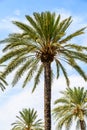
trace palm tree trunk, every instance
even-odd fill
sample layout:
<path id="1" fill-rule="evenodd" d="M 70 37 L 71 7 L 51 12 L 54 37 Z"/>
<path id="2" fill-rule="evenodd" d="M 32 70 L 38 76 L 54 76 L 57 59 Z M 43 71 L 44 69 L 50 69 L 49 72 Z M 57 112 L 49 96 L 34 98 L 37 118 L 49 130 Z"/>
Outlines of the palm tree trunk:
<path id="1" fill-rule="evenodd" d="M 86 130 L 86 125 L 84 120 L 80 120 L 80 124 L 81 130 Z"/>
<path id="2" fill-rule="evenodd" d="M 45 126 L 45 130 L 51 130 L 51 63 L 47 62 L 49 63 L 46 62 L 44 65 L 44 112 Z"/>

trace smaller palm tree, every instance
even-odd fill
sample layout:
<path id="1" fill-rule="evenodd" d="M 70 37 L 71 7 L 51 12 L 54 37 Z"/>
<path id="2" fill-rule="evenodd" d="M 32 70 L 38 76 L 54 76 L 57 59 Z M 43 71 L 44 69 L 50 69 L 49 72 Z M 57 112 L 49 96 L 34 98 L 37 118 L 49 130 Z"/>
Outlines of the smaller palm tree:
<path id="1" fill-rule="evenodd" d="M 66 129 L 66 130 L 70 130 L 70 128 L 72 124 L 72 122 L 76 121 L 76 129 L 86 130 L 86 124 L 85 117 L 87 117 L 87 90 L 84 90 L 83 86 L 82 88 L 78 87 L 79 88 L 74 87 L 73 89 L 69 88 L 68 88 L 64 91 L 60 92 L 64 95 L 63 96 L 55 101 L 55 105 L 57 105 L 53 110 L 53 115 L 57 123 L 57 130 L 61 130 L 63 127 L 64 125 Z"/>
<path id="2" fill-rule="evenodd" d="M 41 119 L 37 120 L 38 114 L 37 116 L 37 111 L 33 110 L 35 109 L 29 109 L 31 108 L 27 109 L 26 108 L 19 112 L 20 114 L 20 116 L 16 116 L 17 118 L 16 122 L 12 123 L 13 128 L 11 129 L 14 130 L 43 130 L 43 123 Z"/>

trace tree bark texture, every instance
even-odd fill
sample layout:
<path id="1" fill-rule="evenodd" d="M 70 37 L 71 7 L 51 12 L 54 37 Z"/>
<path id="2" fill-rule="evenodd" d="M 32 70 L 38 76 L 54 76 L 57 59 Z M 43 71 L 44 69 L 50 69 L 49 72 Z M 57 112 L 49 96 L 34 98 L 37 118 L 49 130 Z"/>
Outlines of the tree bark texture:
<path id="1" fill-rule="evenodd" d="M 86 124 L 84 120 L 80 120 L 80 122 L 81 130 L 86 130 Z"/>
<path id="2" fill-rule="evenodd" d="M 46 62 L 44 65 L 44 112 L 45 126 L 45 130 L 51 130 L 51 63 L 47 62 L 49 63 Z"/>

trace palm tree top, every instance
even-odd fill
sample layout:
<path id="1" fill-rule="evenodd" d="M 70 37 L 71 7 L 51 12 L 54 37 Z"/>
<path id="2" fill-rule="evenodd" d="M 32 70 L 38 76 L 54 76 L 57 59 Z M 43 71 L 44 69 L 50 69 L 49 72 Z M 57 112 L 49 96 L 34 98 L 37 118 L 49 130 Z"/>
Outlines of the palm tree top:
<path id="1" fill-rule="evenodd" d="M 69 80 L 67 72 L 65 66 L 61 63 L 65 63 L 71 66 L 86 80 L 87 80 L 87 76 L 83 70 L 78 64 L 76 61 L 79 60 L 83 62 L 87 63 L 87 54 L 84 53 L 84 50 L 87 50 L 87 47 L 86 47 L 79 45 L 70 43 L 70 39 L 71 40 L 75 37 L 85 33 L 84 32 L 86 27 L 80 29 L 68 35 L 66 31 L 71 24 L 72 22 L 72 18 L 71 16 L 63 20 L 61 20 L 61 15 L 57 15 L 56 13 L 50 13 L 49 11 L 45 11 L 47 12 L 37 13 L 38 12 L 33 13 L 33 17 L 32 17 L 28 15 L 25 16 L 28 22 L 28 24 L 23 23 L 18 21 L 13 21 L 14 24 L 19 27 L 22 31 L 21 33 L 15 33 L 11 34 L 5 39 L 0 42 L 5 43 L 6 43 L 6 45 L 3 50 L 5 54 L 5 55 L 0 58 L 0 64 L 1 64 L 9 60 L 10 60 L 8 65 L 3 75 L 6 76 L 16 68 L 19 67 L 19 70 L 16 71 L 16 74 L 12 83 L 13 87 L 18 81 L 24 73 L 26 70 L 27 74 L 27 75 L 24 81 L 23 86 L 23 87 L 31 80 L 32 76 L 35 76 L 35 83 L 33 88 L 33 92 L 35 89 L 37 84 L 39 83 L 40 79 L 40 75 L 42 74 L 44 67 L 45 63 L 50 63 L 50 64 L 54 61 L 56 65 L 57 78 L 59 77 L 59 73 L 61 69 L 63 74 L 66 80 L 67 85 L 69 86 Z M 37 74 L 34 75 L 34 74 L 37 70 Z"/>
<path id="2" fill-rule="evenodd" d="M 84 87 L 75 87 L 73 88 L 66 88 L 66 90 L 65 91 L 61 91 L 62 97 L 58 98 L 55 102 L 54 104 L 56 105 L 53 110 L 53 114 L 57 123 L 57 128 L 58 126 L 61 130 L 62 128 L 62 127 L 65 123 L 66 129 L 70 129 L 70 127 L 72 123 L 72 121 L 76 120 L 76 125 L 78 126 L 76 126 L 78 129 L 80 121 L 85 121 L 85 116 L 87 119 L 87 90 L 84 89 Z"/>
<path id="3" fill-rule="evenodd" d="M 80 105 L 82 105 L 80 104 L 84 102 L 83 101 L 87 102 L 87 90 L 84 89 L 84 87 L 78 87 L 70 88 L 71 87 L 65 89 L 67 90 L 64 91 L 60 91 L 60 93 L 64 96 L 62 97 L 66 97 L 71 103 L 75 103 L 77 106 L 77 104 Z M 60 101 L 56 100 L 55 103 L 55 104 Z M 85 99 L 85 100 L 84 101 L 84 99 Z"/>
<path id="4" fill-rule="evenodd" d="M 23 129 L 24 130 L 34 130 L 32 129 L 37 130 L 43 130 L 43 123 L 41 119 L 38 119 L 37 111 L 33 110 L 35 109 L 32 109 L 28 108 L 30 109 L 25 108 L 21 111 L 19 111 L 20 116 L 16 116 L 17 119 L 16 122 L 12 123 L 13 128 L 11 129 L 14 130 L 18 130 L 16 129 L 21 130 Z"/>

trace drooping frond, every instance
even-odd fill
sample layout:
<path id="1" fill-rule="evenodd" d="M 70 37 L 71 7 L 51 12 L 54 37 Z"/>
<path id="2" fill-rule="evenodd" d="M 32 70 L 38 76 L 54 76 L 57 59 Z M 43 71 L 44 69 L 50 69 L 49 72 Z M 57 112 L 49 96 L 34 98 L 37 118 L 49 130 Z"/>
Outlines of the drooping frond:
<path id="1" fill-rule="evenodd" d="M 29 59 L 31 60 L 29 60 L 21 67 L 19 69 L 16 73 L 14 79 L 12 83 L 14 87 L 15 83 L 16 84 L 23 74 L 24 72 L 25 74 L 25 70 L 27 70 L 32 69 L 33 73 L 37 68 L 37 63 L 38 65 L 39 60 L 35 59 L 37 60 Z M 33 60 L 33 62 L 31 61 Z M 34 70 L 34 71 L 33 72 L 33 70 Z"/>
<path id="2" fill-rule="evenodd" d="M 5 87 L 9 85 L 8 84 L 4 77 L 2 76 L 2 72 L 0 72 L 0 89 L 3 91 L 7 88 Z"/>
<path id="3" fill-rule="evenodd" d="M 56 71 L 57 75 L 57 79 L 59 76 L 59 70 L 60 72 L 59 68 L 60 69 L 59 65 L 58 60 L 55 60 L 56 64 L 57 72 Z"/>
<path id="4" fill-rule="evenodd" d="M 66 57 L 68 62 L 68 58 L 72 60 L 71 61 L 75 60 L 79 60 L 86 63 L 87 61 L 87 59 L 86 54 L 78 51 L 74 51 L 70 49 L 71 50 L 65 49 L 63 53 Z"/>
<path id="5" fill-rule="evenodd" d="M 70 65 L 83 77 L 86 82 L 87 78 L 87 75 L 85 73 L 77 63 L 73 60 L 71 60 L 73 61 L 69 60 Z"/>
<path id="6" fill-rule="evenodd" d="M 4 77 L 10 73 L 19 66 L 29 59 L 29 57 L 25 56 L 27 57 L 21 57 L 17 58 L 19 57 L 13 59 L 8 65 L 5 71 L 4 72 L 3 77 L 4 75 Z M 32 60 L 31 59 L 31 61 L 32 61 Z"/>
<path id="7" fill-rule="evenodd" d="M 59 65 L 63 73 L 66 80 L 67 86 L 69 86 L 69 80 L 66 70 L 63 65 L 59 62 Z"/>
<path id="8" fill-rule="evenodd" d="M 72 118 L 70 118 L 66 121 L 65 126 L 65 130 L 70 130 L 73 120 L 72 122 Z"/>
<path id="9" fill-rule="evenodd" d="M 68 121 L 70 123 L 69 121 L 71 121 L 72 114 L 69 114 L 69 113 L 60 119 L 59 120 L 59 121 L 56 128 L 59 130 L 62 130 L 63 125 L 67 123 L 65 122 Z M 70 130 L 71 125 L 67 126 L 69 125 L 65 126 L 69 129 L 67 130 Z"/>
<path id="10" fill-rule="evenodd" d="M 39 81 L 40 77 L 40 76 L 43 70 L 43 65 L 41 65 L 38 71 L 36 76 L 35 77 L 35 81 L 34 86 L 32 92 L 34 91 L 40 80 Z"/>

